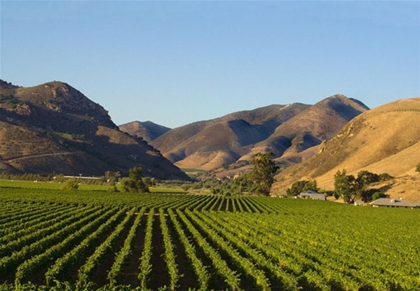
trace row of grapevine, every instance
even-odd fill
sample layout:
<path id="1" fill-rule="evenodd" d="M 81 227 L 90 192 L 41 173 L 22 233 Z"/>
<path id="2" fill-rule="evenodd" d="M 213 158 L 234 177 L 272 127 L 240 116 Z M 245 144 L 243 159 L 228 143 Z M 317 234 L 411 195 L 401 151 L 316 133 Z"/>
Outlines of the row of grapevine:
<path id="1" fill-rule="evenodd" d="M 4 218 L 4 223 L 14 216 L 18 214 L 25 218 L 25 215 L 30 216 L 34 214 L 31 208 L 37 208 L 44 209 L 40 206 L 56 207 L 53 205 L 65 205 L 76 206 L 97 205 L 117 207 L 142 207 L 159 209 L 160 208 L 166 209 L 170 208 L 177 209 L 201 210 L 235 212 L 249 212 L 256 213 L 277 212 L 277 205 L 273 204 L 273 199 L 266 200 L 265 198 L 257 197 L 226 197 L 219 195 L 197 195 L 173 194 L 150 194 L 118 193 L 118 200 L 115 193 L 110 193 L 98 191 L 87 191 L 67 192 L 63 191 L 60 195 L 56 195 L 56 190 L 36 189 L 13 189 L 13 195 L 9 194 L 10 188 L 5 191 L 0 192 L 0 200 L 11 207 L 16 203 L 22 205 L 22 201 L 28 201 L 26 206 L 27 210 L 20 213 L 11 212 L 8 216 L 0 217 L 0 224 Z"/>
<path id="2" fill-rule="evenodd" d="M 196 243 L 200 246 L 211 261 L 214 267 L 221 277 L 225 278 L 225 282 L 227 283 L 230 290 L 240 290 L 240 281 L 239 276 L 236 271 L 231 269 L 226 262 L 221 256 L 217 249 L 213 248 L 208 242 L 200 233 L 187 217 L 186 217 L 184 213 L 177 209 L 176 213 L 185 226 L 188 231 L 192 236 Z"/>
<path id="3" fill-rule="evenodd" d="M 55 213 L 55 210 L 64 207 L 61 205 L 54 205 L 46 210 L 41 207 L 31 207 L 26 210 L 28 211 L 20 211 L 14 214 L 10 214 L 6 217 L 5 217 L 1 223 L 2 227 L 1 234 L 5 234 L 8 232 L 13 232 L 14 229 L 18 229 L 27 224 L 31 224 L 33 221 L 38 219 L 50 213 Z"/>
<path id="4" fill-rule="evenodd" d="M 284 290 L 298 290 L 298 281 L 294 275 L 286 272 L 282 265 L 272 260 L 268 257 L 263 255 L 263 254 L 259 249 L 254 247 L 247 241 L 242 240 L 238 234 L 232 231 L 230 226 L 222 220 L 216 218 L 214 213 L 209 213 L 195 212 L 194 215 L 199 218 L 210 227 L 212 225 L 215 231 L 226 240 L 231 243 L 232 246 L 237 248 L 239 252 L 244 254 L 248 258 L 252 259 L 253 263 L 261 267 L 272 281 L 271 285 L 277 288 L 281 287 Z M 250 234 L 250 240 L 255 241 L 259 241 L 258 237 Z"/>
<path id="5" fill-rule="evenodd" d="M 115 214 L 116 209 L 110 209 L 94 219 L 89 219 L 84 221 L 83 227 L 80 228 L 81 225 L 74 226 L 66 232 L 66 236 L 60 236 L 61 240 L 45 250 L 45 251 L 26 260 L 17 268 L 15 276 L 15 284 L 18 285 L 26 281 L 38 270 L 45 267 L 64 253 L 71 247 L 80 243 L 83 237 L 93 231 L 102 224 L 107 224 L 106 220 L 110 218 L 113 220 L 117 218 L 121 213 L 121 211 Z"/>
<path id="6" fill-rule="evenodd" d="M 72 265 L 80 262 L 85 258 L 85 254 L 88 248 L 93 245 L 100 240 L 105 231 L 111 227 L 114 222 L 120 217 L 125 210 L 122 209 L 111 217 L 103 224 L 99 226 L 96 230 L 91 233 L 82 241 L 74 248 L 58 259 L 55 262 L 48 270 L 45 274 L 45 277 L 47 286 L 50 286 L 53 281 L 58 280 L 65 271 Z M 126 223 L 133 213 L 135 209 L 132 209 L 130 213 L 126 217 L 123 222 Z M 119 229 L 122 230 L 121 226 Z"/>
<path id="7" fill-rule="evenodd" d="M 78 282 L 77 284 L 81 286 L 86 285 L 90 281 L 90 277 L 95 269 L 101 264 L 101 260 L 108 250 L 110 250 L 113 244 L 118 237 L 124 229 L 128 223 L 131 218 L 134 214 L 135 209 L 132 209 L 125 217 L 123 221 L 119 224 L 117 226 L 101 245 L 97 247 L 94 253 L 89 257 L 84 265 L 79 269 L 78 274 Z M 112 220 L 104 224 L 106 226 L 112 227 L 111 221 L 116 221 L 116 219 L 127 211 L 123 209 L 113 217 L 112 216 Z"/>
<path id="8" fill-rule="evenodd" d="M 21 221 L 23 229 L 16 229 L 16 233 L 0 228 L 6 235 L 0 238 L 5 243 L 0 245 L 0 283 L 13 282 L 15 287 L 23 288 L 30 281 L 53 288 L 61 286 L 90 290 L 97 288 L 123 288 L 120 284 L 129 284 L 132 289 L 151 290 L 283 290 L 420 290 L 420 235 L 418 231 L 420 216 L 417 210 L 359 208 L 324 202 L 301 201 L 289 199 L 182 195 L 178 195 L 179 199 L 155 196 L 143 204 L 124 207 L 119 204 L 106 206 L 95 204 L 84 206 L 66 203 L 53 203 L 46 207 L 45 203 L 8 201 L 5 206 L 9 215 L 7 225 L 14 229 L 11 223 Z M 20 213 L 11 209 L 21 204 L 24 211 Z M 388 227 L 394 221 L 399 221 L 399 226 Z M 36 214 L 30 216 L 20 214 L 31 212 Z M 161 205 L 157 209 L 149 205 Z"/>
<path id="9" fill-rule="evenodd" d="M 347 289 L 354 290 L 366 286 L 380 290 L 386 290 L 395 285 L 413 288 L 419 284 L 418 279 L 419 271 L 409 271 L 413 276 L 407 276 L 407 270 L 401 272 L 401 265 L 394 262 L 401 262 L 401 251 L 399 257 L 395 256 L 395 260 L 385 260 L 384 263 L 391 266 L 384 268 L 384 264 L 378 264 L 378 258 L 383 256 L 380 252 L 376 253 L 375 260 L 366 260 L 366 254 L 375 241 L 375 236 L 365 232 L 364 235 L 370 237 L 363 245 L 365 252 L 356 253 L 346 251 L 355 249 L 355 235 L 346 235 L 346 230 L 342 230 L 339 237 L 331 235 L 333 230 L 326 231 L 321 237 L 320 233 L 326 226 L 317 225 L 317 221 L 307 222 L 312 225 L 307 225 L 300 221 L 298 225 L 295 221 L 285 220 L 279 223 L 275 216 L 261 217 L 250 216 L 244 219 L 236 215 L 219 216 L 214 219 L 213 224 L 223 221 L 231 231 L 235 231 L 238 238 L 245 240 L 247 244 L 273 258 L 279 258 L 283 256 L 285 262 L 289 261 L 286 265 L 288 269 L 294 269 L 296 275 L 304 278 L 312 284 L 319 287 L 340 286 Z M 301 266 L 291 268 L 290 258 Z M 415 265 L 420 260 L 412 260 Z M 399 269 L 398 276 L 393 274 Z M 258 241 L 252 238 L 258 236 Z M 382 251 L 387 252 L 386 247 Z M 363 238 L 357 241 L 362 242 Z M 415 268 L 413 263 L 411 268 Z M 405 268 L 410 267 L 405 264 Z M 409 255 L 403 257 L 409 258 Z"/>
<path id="10" fill-rule="evenodd" d="M 230 242 L 221 237 L 213 228 L 204 222 L 200 220 L 190 211 L 185 211 L 191 221 L 193 222 L 217 245 L 218 249 L 224 252 L 238 269 L 240 270 L 242 274 L 248 277 L 255 285 L 263 290 L 268 290 L 270 285 L 269 281 L 262 270 L 258 268 L 247 258 L 241 255 L 236 249 L 232 247 Z"/>
<path id="11" fill-rule="evenodd" d="M 210 275 L 200 258 L 197 255 L 196 250 L 193 244 L 191 243 L 184 230 L 173 211 L 170 208 L 168 211 L 170 219 L 173 225 L 181 243 L 184 251 L 189 260 L 189 261 L 198 281 L 199 290 L 204 291 L 209 289 L 209 285 Z"/>
<path id="12" fill-rule="evenodd" d="M 300 281 L 305 283 L 307 287 L 325 289 L 331 288 L 328 282 L 331 277 L 326 275 L 322 270 L 330 270 L 327 266 L 320 263 L 320 259 L 313 255 L 316 249 L 311 249 L 309 244 L 305 242 L 305 238 L 298 236 L 284 236 L 281 231 L 275 231 L 280 227 L 272 227 L 265 228 L 263 223 L 256 221 L 255 224 L 242 223 L 242 228 L 252 232 L 256 232 L 260 242 L 244 236 L 240 238 L 246 239 L 253 248 L 259 249 L 270 258 L 278 258 L 281 265 L 287 269 L 292 270 L 297 277 L 301 278 Z M 354 290 L 351 286 L 347 286 L 350 290 Z M 234 222 L 226 221 L 226 223 L 234 223 L 235 219 Z M 283 232 L 285 227 L 283 224 L 282 228 Z M 334 271 L 330 274 L 336 274 Z M 272 248 L 274 244 L 276 248 Z M 335 283 L 330 285 L 337 284 L 335 280 Z M 233 227 L 231 224 L 229 227 Z M 352 282 L 357 282 L 353 280 Z"/>
<path id="13" fill-rule="evenodd" d="M 42 252 L 46 249 L 58 243 L 63 240 L 69 235 L 86 223 L 94 219 L 104 213 L 106 209 L 100 208 L 93 211 L 90 209 L 85 209 L 80 213 L 73 215 L 63 223 L 59 222 L 60 228 L 57 228 L 57 231 L 49 235 L 35 241 L 33 243 L 20 245 L 16 248 L 18 249 L 8 256 L 1 257 L 0 262 L 0 273 L 14 270 L 21 263 Z M 81 216 L 85 212 L 89 212 L 88 216 Z"/>
<path id="14" fill-rule="evenodd" d="M 23 228 L 21 231 L 9 234 L 4 236 L 5 242 L 7 242 L 0 247 L 0 256 L 5 256 L 10 254 L 20 249 L 21 248 L 39 240 L 61 229 L 65 226 L 69 224 L 77 221 L 80 219 L 80 215 L 86 215 L 94 211 L 94 209 L 77 208 L 70 211 L 61 213 L 61 215 L 49 221 L 49 224 L 40 223 L 33 226 L 34 227 Z"/>
<path id="15" fill-rule="evenodd" d="M 152 253 L 152 235 L 154 215 L 154 210 L 153 208 L 149 211 L 145 234 L 144 246 L 143 250 L 142 255 L 140 259 L 139 272 L 138 277 L 141 289 L 146 289 L 148 276 L 152 269 L 151 259 Z"/>
<path id="16" fill-rule="evenodd" d="M 4 244 L 43 228 L 55 223 L 58 219 L 62 219 L 62 214 L 71 212 L 71 208 L 67 206 L 61 206 L 58 208 L 50 208 L 48 212 L 41 213 L 37 216 L 33 216 L 31 220 L 23 223 L 19 223 L 19 222 L 12 226 L 2 225 L 2 231 L 0 240 L 0 244 Z"/>
<path id="17" fill-rule="evenodd" d="M 165 259 L 170 279 L 169 289 L 172 291 L 176 290 L 179 278 L 178 267 L 175 260 L 175 255 L 173 243 L 170 235 L 165 216 L 163 209 L 161 208 L 159 211 L 160 225 L 162 233 L 165 250 Z"/>
<path id="18" fill-rule="evenodd" d="M 112 287 L 121 283 L 122 272 L 123 266 L 126 262 L 128 257 L 131 253 L 131 247 L 132 249 L 134 239 L 138 229 L 141 225 L 140 224 L 146 208 L 142 208 L 136 217 L 132 225 L 121 249 L 116 255 L 115 258 L 114 263 L 112 267 L 108 273 L 107 278 L 109 281 L 111 287 Z"/>

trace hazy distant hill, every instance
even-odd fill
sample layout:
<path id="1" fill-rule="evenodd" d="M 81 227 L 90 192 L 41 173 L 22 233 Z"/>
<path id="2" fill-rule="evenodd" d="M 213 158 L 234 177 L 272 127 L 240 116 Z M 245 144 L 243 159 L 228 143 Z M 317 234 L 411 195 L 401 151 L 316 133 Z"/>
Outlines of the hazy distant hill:
<path id="1" fill-rule="evenodd" d="M 93 102 L 77 90 L 67 84 L 59 82 L 52 82 L 33 87 L 24 88 L 15 86 L 0 80 L 0 171 L 16 172 L 57 173 L 76 175 L 101 175 L 108 170 L 118 170 L 124 173 L 130 168 L 136 166 L 143 167 L 145 174 L 160 178 L 187 179 L 186 175 L 161 155 L 153 147 L 142 141 L 120 131 L 110 118 L 107 111 L 101 106 Z"/>
<path id="2" fill-rule="evenodd" d="M 396 101 L 367 111 L 353 119 L 328 141 L 321 145 L 317 154 L 310 159 L 300 164 L 289 167 L 276 177 L 278 181 L 273 188 L 273 193 L 283 193 L 293 182 L 303 179 L 316 179 L 320 187 L 327 189 L 333 189 L 333 176 L 339 170 L 346 169 L 349 174 L 357 175 L 358 171 L 365 170 L 376 173 L 387 173 L 398 178 L 379 186 L 388 194 L 398 197 L 413 198 L 420 201 L 420 174 L 415 173 L 415 167 L 420 161 L 420 98 L 414 98 Z"/>
<path id="3" fill-rule="evenodd" d="M 119 126 L 119 129 L 124 132 L 130 133 L 132 135 L 141 137 L 148 142 L 149 142 L 157 138 L 165 133 L 170 130 L 170 128 L 160 125 L 157 124 L 150 121 L 141 122 L 139 121 L 133 121 L 135 122 L 130 122 Z"/>
<path id="4" fill-rule="evenodd" d="M 271 105 L 253 110 L 236 112 L 216 119 L 192 123 L 178 128 L 172 129 L 151 142 L 154 147 L 161 151 L 164 156 L 181 168 L 191 168 L 212 170 L 227 166 L 242 160 L 249 160 L 253 153 L 271 151 L 275 153 L 278 162 L 287 165 L 298 163 L 309 158 L 316 153 L 316 147 L 323 141 L 333 136 L 340 128 L 357 115 L 369 109 L 359 101 L 348 98 L 342 95 L 334 95 L 314 105 L 308 105 L 297 103 L 286 105 Z"/>
<path id="5" fill-rule="evenodd" d="M 254 144 L 268 137 L 275 129 L 280 124 L 302 110 L 306 109 L 307 105 L 299 104 L 295 104 L 291 106 L 273 105 L 249 111 L 243 111 L 234 113 L 218 118 L 211 120 L 197 122 L 173 129 L 150 143 L 161 151 L 163 155 L 180 167 L 189 168 L 213 169 L 230 164 L 236 161 L 250 150 Z"/>

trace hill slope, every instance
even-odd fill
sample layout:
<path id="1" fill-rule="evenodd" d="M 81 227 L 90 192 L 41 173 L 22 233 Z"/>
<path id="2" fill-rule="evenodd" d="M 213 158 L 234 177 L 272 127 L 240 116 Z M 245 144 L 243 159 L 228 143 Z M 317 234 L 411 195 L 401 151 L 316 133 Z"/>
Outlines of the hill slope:
<path id="1" fill-rule="evenodd" d="M 145 174 L 159 178 L 187 179 L 186 175 L 162 156 L 153 147 L 142 141 L 120 131 L 110 118 L 107 111 L 101 106 L 93 102 L 77 90 L 67 84 L 59 82 L 52 82 L 33 87 L 24 88 L 15 86 L 0 80 L 0 170 L 17 173 L 28 172 L 49 174 L 54 172 L 72 175 L 101 175 L 108 170 L 120 171 L 126 173 L 129 168 L 136 166 L 143 167 Z"/>
<path id="2" fill-rule="evenodd" d="M 149 142 L 157 138 L 170 130 L 170 128 L 160 125 L 157 124 L 150 121 L 143 122 L 137 121 L 133 121 L 135 122 L 130 122 L 119 126 L 120 131 L 126 132 L 134 136 L 142 137 L 145 141 Z"/>
<path id="3" fill-rule="evenodd" d="M 150 143 L 164 154 L 163 155 L 180 167 L 206 169 L 206 170 L 218 168 L 235 162 L 241 157 L 249 152 L 255 144 L 269 137 L 274 131 L 277 126 L 306 109 L 309 105 L 299 104 L 294 104 L 289 106 L 279 105 L 273 105 L 249 111 L 236 112 L 222 117 L 210 120 L 197 122 L 173 129 Z"/>
<path id="4" fill-rule="evenodd" d="M 192 168 L 208 170 L 212 170 L 227 166 L 237 162 L 249 160 L 254 153 L 271 151 L 276 154 L 277 162 L 286 166 L 300 162 L 309 158 L 316 152 L 316 148 L 322 141 L 331 137 L 345 124 L 352 118 L 369 109 L 360 102 L 341 95 L 334 95 L 314 105 L 307 105 L 299 103 L 288 105 L 272 105 L 248 111 L 237 112 L 215 119 L 193 123 L 171 130 L 151 142 L 153 146 L 160 150 L 164 156 L 181 168 Z"/>
<path id="5" fill-rule="evenodd" d="M 357 175 L 358 171 L 365 170 L 376 173 L 388 173 L 394 177 L 401 178 L 411 175 L 412 179 L 405 179 L 417 185 L 412 187 L 417 193 L 420 188 L 420 182 L 414 170 L 416 165 L 420 162 L 420 109 L 420 98 L 413 98 L 393 102 L 368 111 L 356 117 L 345 126 L 330 140 L 323 144 L 315 156 L 299 165 L 295 165 L 286 169 L 276 177 L 278 181 L 273 188 L 273 193 L 283 193 L 293 182 L 303 179 L 316 179 L 320 188 L 333 189 L 333 176 L 339 170 L 346 169 L 349 174 Z M 391 183 L 398 185 L 402 181 L 394 180 L 383 186 L 387 193 L 398 197 L 412 194 L 402 192 L 403 190 L 389 190 Z"/>
<path id="6" fill-rule="evenodd" d="M 256 145 L 251 152 L 251 154 L 264 151 L 270 151 L 275 153 L 278 158 L 276 160 L 278 164 L 286 166 L 297 163 L 307 159 L 315 153 L 319 144 L 326 140 L 330 139 L 336 132 L 350 120 L 364 111 L 369 109 L 359 101 L 345 97 L 344 95 L 338 94 L 327 98 L 319 102 L 281 124 L 276 129 L 270 137 Z"/>

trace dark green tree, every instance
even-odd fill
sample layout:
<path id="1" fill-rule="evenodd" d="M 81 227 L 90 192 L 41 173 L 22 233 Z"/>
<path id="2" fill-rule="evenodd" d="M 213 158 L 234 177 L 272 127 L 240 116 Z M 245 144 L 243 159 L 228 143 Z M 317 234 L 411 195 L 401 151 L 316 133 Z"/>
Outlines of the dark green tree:
<path id="1" fill-rule="evenodd" d="M 370 185 L 373 183 L 381 181 L 385 179 L 393 178 L 386 173 L 384 174 L 378 175 L 365 170 L 359 172 L 356 179 L 353 175 L 346 175 L 346 170 L 341 171 L 343 172 L 338 171 L 334 177 L 335 192 L 337 193 L 339 197 L 342 197 L 345 202 L 351 202 L 357 199 L 361 199 L 366 202 L 372 200 L 372 195 L 378 190 L 374 189 L 369 189 Z"/>
<path id="2" fill-rule="evenodd" d="M 370 184 L 379 181 L 379 175 L 375 174 L 365 170 L 358 172 L 357 179 L 358 183 L 363 187 L 365 187 Z"/>
<path id="3" fill-rule="evenodd" d="M 381 173 L 383 174 L 379 174 L 379 181 L 387 181 L 391 179 L 393 179 L 393 177 L 387 173 Z"/>
<path id="4" fill-rule="evenodd" d="M 278 167 L 272 159 L 276 156 L 272 152 L 268 152 L 263 154 L 262 153 L 254 154 L 250 162 L 253 166 L 252 171 L 248 174 L 248 178 L 252 183 L 253 186 L 251 190 L 259 194 L 268 196 L 272 185 L 275 182 L 274 175 L 278 169 Z"/>
<path id="5" fill-rule="evenodd" d="M 342 197 L 345 202 L 351 202 L 352 194 L 352 184 L 355 180 L 354 176 L 348 176 L 346 170 L 344 169 L 341 171 L 337 171 L 335 175 L 334 176 L 334 182 L 335 192 L 339 195 L 337 196 Z"/>
<path id="6" fill-rule="evenodd" d="M 122 187 L 125 192 L 136 192 L 138 193 L 149 192 L 149 189 L 144 182 L 143 183 L 142 176 L 143 172 L 141 167 L 134 167 L 129 170 L 129 177 L 123 178 L 121 182 Z"/>
<path id="7" fill-rule="evenodd" d="M 303 192 L 307 190 L 311 190 L 316 192 L 320 189 L 318 189 L 316 180 L 308 181 L 304 180 L 300 180 L 292 184 L 291 188 L 287 189 L 287 195 L 290 196 L 296 196 Z"/>
<path id="8" fill-rule="evenodd" d="M 154 178 L 149 177 L 145 177 L 144 179 L 143 177 L 143 182 L 145 183 L 147 187 L 151 187 L 156 186 L 156 183 Z"/>
<path id="9" fill-rule="evenodd" d="M 74 178 L 72 179 L 68 179 L 64 181 L 62 188 L 62 190 L 78 190 L 80 181 L 79 180 L 79 179 Z"/>
<path id="10" fill-rule="evenodd" d="M 420 173 L 420 163 L 418 163 L 416 167 L 416 171 Z"/>
<path id="11" fill-rule="evenodd" d="M 371 196 L 371 200 L 376 200 L 380 198 L 384 198 L 388 197 L 387 195 L 379 191 L 377 191 Z"/>
<path id="12" fill-rule="evenodd" d="M 106 171 L 104 175 L 106 181 L 109 185 L 113 186 L 117 183 L 121 176 L 120 172 L 118 171 L 114 172 L 110 171 Z"/>

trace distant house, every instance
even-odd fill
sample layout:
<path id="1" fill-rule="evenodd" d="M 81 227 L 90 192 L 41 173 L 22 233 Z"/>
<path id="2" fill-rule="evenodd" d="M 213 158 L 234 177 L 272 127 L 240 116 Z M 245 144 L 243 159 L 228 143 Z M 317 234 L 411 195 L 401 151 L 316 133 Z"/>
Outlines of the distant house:
<path id="1" fill-rule="evenodd" d="M 305 190 L 307 191 L 301 192 L 298 196 L 298 198 L 306 199 L 321 200 L 326 200 L 327 195 L 325 194 L 318 193 L 314 191 L 310 190 Z"/>
<path id="2" fill-rule="evenodd" d="M 373 207 L 393 207 L 412 208 L 420 208 L 420 203 L 416 203 L 401 199 L 384 198 L 380 198 L 370 203 Z"/>

